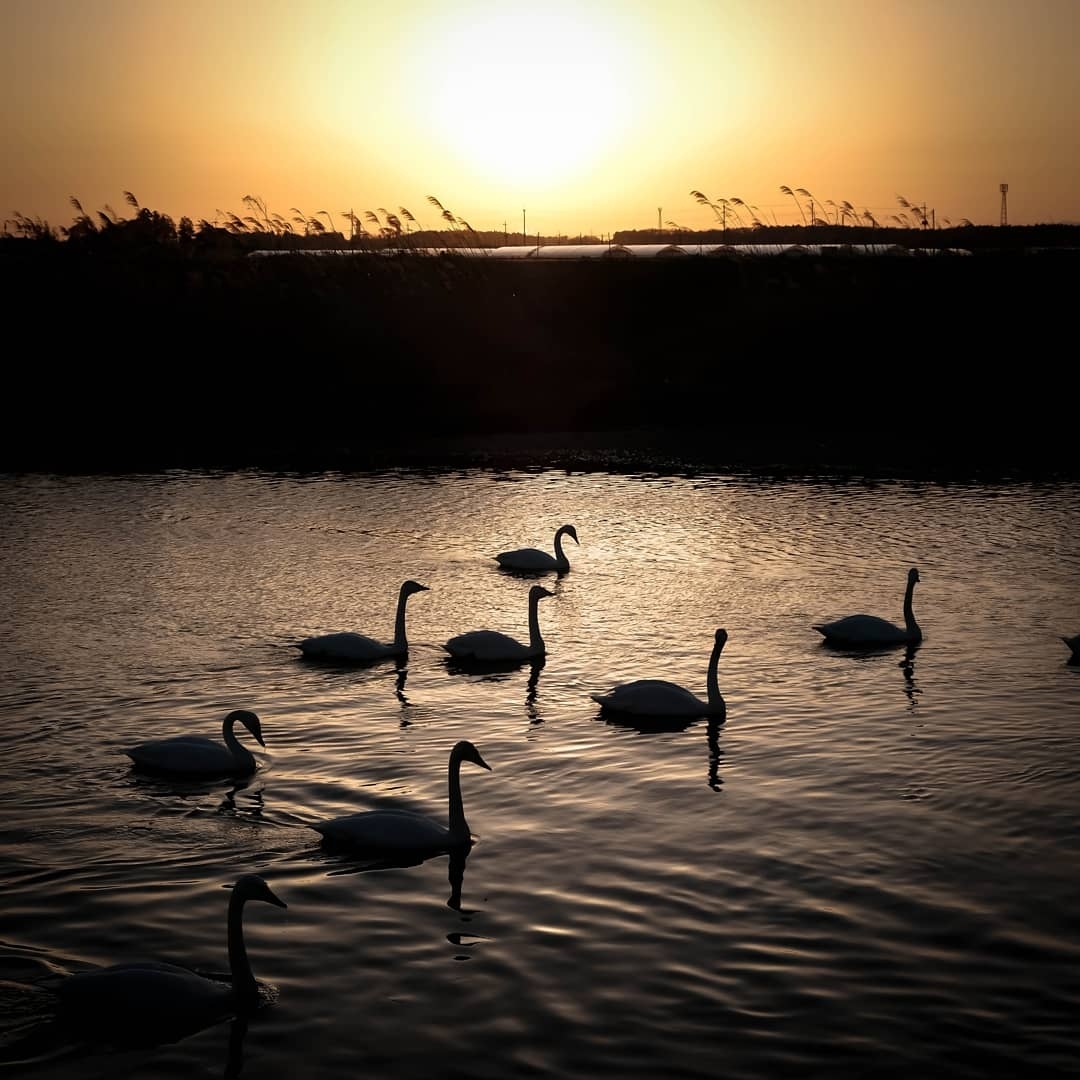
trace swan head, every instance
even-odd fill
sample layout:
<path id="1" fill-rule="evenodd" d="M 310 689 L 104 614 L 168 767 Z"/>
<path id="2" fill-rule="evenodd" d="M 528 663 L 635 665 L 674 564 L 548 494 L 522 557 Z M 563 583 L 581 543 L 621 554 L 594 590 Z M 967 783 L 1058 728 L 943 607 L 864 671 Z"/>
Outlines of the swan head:
<path id="1" fill-rule="evenodd" d="M 728 632 L 723 628 L 718 628 L 715 633 L 715 647 L 718 651 L 722 650 L 728 639 Z"/>
<path id="2" fill-rule="evenodd" d="M 489 771 L 493 771 L 491 767 L 483 758 L 473 743 L 467 740 L 461 740 L 454 747 L 452 753 L 453 758 L 460 762 L 469 762 Z"/>
<path id="3" fill-rule="evenodd" d="M 534 603 L 539 601 L 541 598 L 554 596 L 554 593 L 541 585 L 537 584 L 531 587 L 529 593 L 529 600 Z"/>
<path id="4" fill-rule="evenodd" d="M 237 722 L 241 723 L 251 734 L 255 738 L 259 745 L 265 747 L 265 744 L 261 728 L 261 721 L 257 714 L 249 710 L 234 710 L 227 718 L 227 722 L 231 725 Z"/>
<path id="5" fill-rule="evenodd" d="M 421 584 L 413 580 L 407 580 L 402 584 L 400 592 L 403 597 L 407 597 L 422 591 L 429 591 L 429 587 Z"/>
<path id="6" fill-rule="evenodd" d="M 917 568 L 912 567 L 908 572 L 908 581 L 909 585 L 914 585 L 920 581 L 920 577 Z"/>
<path id="7" fill-rule="evenodd" d="M 266 902 L 283 909 L 287 909 L 287 904 L 274 894 L 265 880 L 260 875 L 253 873 L 243 874 L 234 884 L 227 884 L 222 887 L 233 890 L 233 895 L 238 901 L 259 900 Z"/>
<path id="8" fill-rule="evenodd" d="M 580 545 L 575 527 L 573 525 L 567 524 L 560 527 L 558 531 L 558 535 L 565 535 L 571 538 Z"/>

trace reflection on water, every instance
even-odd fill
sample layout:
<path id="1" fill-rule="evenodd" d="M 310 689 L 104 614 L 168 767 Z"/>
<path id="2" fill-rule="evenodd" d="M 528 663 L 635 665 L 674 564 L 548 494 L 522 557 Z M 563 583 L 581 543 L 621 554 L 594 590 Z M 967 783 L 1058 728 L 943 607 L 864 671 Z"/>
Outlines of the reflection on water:
<path id="1" fill-rule="evenodd" d="M 476 1078 L 715 1077 L 718 1059 L 730 1077 L 938 1074 L 947 1060 L 950 1078 L 1080 1073 L 1076 837 L 1080 832 L 1080 680 L 1062 658 L 1061 628 L 1080 625 L 1080 487 L 947 485 L 479 472 L 362 475 L 177 474 L 135 477 L 7 477 L 0 485 L 0 752 L 4 753 L 0 957 L 0 1051 L 29 1077 L 271 1074 L 331 1079 L 357 1071 L 420 1080 L 460 1071 Z M 196 964 L 221 963 L 217 884 L 253 869 L 289 897 L 288 919 L 259 928 L 259 964 L 281 993 L 271 1010 L 147 1051 L 79 1055 L 49 1023 L 49 980 L 129 953 L 131 941 L 161 957 L 181 941 Z M 382 805 L 446 808 L 448 746 L 472 739 L 497 770 L 466 792 L 477 844 L 453 856 L 377 864 L 322 849 L 312 823 Z M 463 625 L 523 626 L 525 583 L 493 563 L 490 537 L 548 537 L 561 520 L 577 524 L 572 573 L 546 576 L 545 659 L 482 671 L 447 658 L 442 644 Z M 237 706 L 259 711 L 268 747 L 251 779 L 193 782 L 135 775 L 123 753 L 161 715 L 182 728 Z M 701 686 L 701 643 L 720 625 L 730 633 L 722 658 L 726 716 L 659 722 L 602 714 L 590 697 L 648 672 L 682 686 Z M 431 586 L 410 618 L 408 660 L 349 669 L 301 662 L 292 643 L 325 627 L 385 624 L 387 595 L 409 578 Z M 813 621 L 858 596 L 870 611 L 897 608 L 897 583 L 912 565 L 925 567 L 918 593 L 922 646 L 862 655 L 822 649 Z M 485 1052 L 460 1059 L 462 1030 Z"/>
<path id="2" fill-rule="evenodd" d="M 719 774 L 719 769 L 723 752 L 719 743 L 720 728 L 723 721 L 716 717 L 710 717 L 707 726 L 707 734 L 709 754 L 708 786 L 718 792 L 724 782 Z"/>
<path id="3" fill-rule="evenodd" d="M 905 658 L 898 664 L 903 672 L 905 685 L 904 691 L 909 701 L 909 712 L 914 713 L 917 703 L 916 697 L 922 692 L 915 683 L 914 673 L 915 667 L 915 655 L 918 645 L 909 645 L 905 651 Z"/>

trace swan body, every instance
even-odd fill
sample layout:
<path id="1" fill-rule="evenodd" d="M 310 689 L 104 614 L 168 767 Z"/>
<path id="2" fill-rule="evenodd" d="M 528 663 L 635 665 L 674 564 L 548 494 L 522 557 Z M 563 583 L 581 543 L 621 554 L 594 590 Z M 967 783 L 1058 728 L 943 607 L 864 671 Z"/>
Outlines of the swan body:
<path id="1" fill-rule="evenodd" d="M 527 643 L 521 642 L 506 634 L 492 630 L 477 630 L 457 635 L 445 643 L 444 648 L 454 659 L 467 662 L 492 663 L 511 661 L 523 661 L 544 656 L 547 649 L 539 629 L 538 604 L 540 599 L 553 596 L 552 592 L 540 585 L 533 585 L 529 592 L 529 639 Z"/>
<path id="2" fill-rule="evenodd" d="M 727 708 L 718 686 L 718 662 L 728 636 L 724 628 L 716 630 L 707 672 L 707 700 L 703 700 L 682 686 L 666 680 L 644 679 L 621 684 L 608 693 L 590 695 L 604 710 L 627 715 L 653 717 L 686 717 L 723 716 Z"/>
<path id="3" fill-rule="evenodd" d="M 178 1037 L 256 1005 L 260 994 L 244 945 L 242 921 L 245 902 L 258 899 L 284 909 L 288 906 L 274 894 L 263 878 L 255 874 L 244 874 L 235 882 L 229 902 L 227 921 L 229 980 L 212 977 L 180 965 L 155 960 L 122 963 L 66 977 L 56 988 L 63 1017 L 98 1034 L 107 1028 L 120 1029 L 130 1037 L 147 1037 L 151 1031 Z"/>
<path id="4" fill-rule="evenodd" d="M 395 631 L 393 641 L 385 643 L 365 635 L 353 632 L 340 632 L 308 637 L 297 644 L 305 658 L 345 662 L 367 662 L 406 656 L 408 652 L 405 615 L 408 598 L 418 592 L 428 591 L 428 587 L 408 579 L 400 587 L 395 620 Z"/>
<path id="5" fill-rule="evenodd" d="M 1067 663 L 1071 665 L 1080 665 L 1080 634 L 1070 637 L 1062 636 L 1061 640 L 1068 646 L 1071 651 L 1071 655 Z"/>
<path id="6" fill-rule="evenodd" d="M 502 568 L 531 571 L 568 570 L 570 566 L 569 561 L 563 549 L 563 536 L 569 536 L 575 543 L 579 543 L 575 527 L 569 524 L 559 527 L 554 536 L 554 555 L 537 548 L 522 548 L 500 553 L 494 557 Z"/>
<path id="7" fill-rule="evenodd" d="M 180 736 L 143 742 L 124 751 L 138 768 L 154 772 L 194 775 L 247 775 L 255 772 L 257 765 L 256 757 L 240 743 L 233 729 L 237 721 L 246 728 L 261 746 L 265 746 L 259 716 L 250 710 L 233 710 L 224 717 L 222 728 L 223 743 L 201 736 Z"/>
<path id="8" fill-rule="evenodd" d="M 464 814 L 460 775 L 461 763 L 468 762 L 490 771 L 490 767 L 473 744 L 465 739 L 457 742 L 450 752 L 448 774 L 448 824 L 422 814 L 398 809 L 380 809 L 345 815 L 312 826 L 332 846 L 338 846 L 373 855 L 433 853 L 466 847 L 471 844 L 472 836 Z"/>
<path id="9" fill-rule="evenodd" d="M 920 580 L 918 569 L 911 568 L 908 574 L 903 606 L 904 626 L 898 626 L 880 617 L 863 614 L 853 615 L 828 623 L 814 625 L 813 629 L 822 634 L 827 644 L 850 648 L 871 648 L 894 645 L 919 643 L 922 639 L 922 632 L 914 617 L 912 603 L 914 587 Z"/>

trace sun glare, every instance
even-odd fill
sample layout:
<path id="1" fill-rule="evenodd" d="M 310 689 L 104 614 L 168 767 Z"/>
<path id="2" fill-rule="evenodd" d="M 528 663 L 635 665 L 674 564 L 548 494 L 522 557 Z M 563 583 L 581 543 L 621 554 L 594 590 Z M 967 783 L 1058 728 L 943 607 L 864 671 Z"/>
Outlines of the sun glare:
<path id="1" fill-rule="evenodd" d="M 435 137 L 465 168 L 486 180 L 533 187 L 566 182 L 583 173 L 615 145 L 629 126 L 634 113 L 634 73 L 629 42 L 620 38 L 617 20 L 603 24 L 596 9 L 514 8 L 504 4 L 456 13 L 419 53 L 421 98 L 417 103 Z"/>

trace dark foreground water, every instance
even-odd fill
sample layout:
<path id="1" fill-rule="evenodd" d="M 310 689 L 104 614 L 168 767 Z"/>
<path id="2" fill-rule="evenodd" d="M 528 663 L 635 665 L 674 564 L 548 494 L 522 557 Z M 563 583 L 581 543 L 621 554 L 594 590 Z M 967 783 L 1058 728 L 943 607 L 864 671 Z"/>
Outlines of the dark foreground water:
<path id="1" fill-rule="evenodd" d="M 346 1076 L 479 1077 L 1065 1076 L 1080 1073 L 1080 675 L 1059 635 L 1080 633 L 1080 484 L 830 481 L 468 470 L 368 474 L 168 473 L 121 477 L 0 477 L 0 806 L 0 1044 L 6 1073 L 38 1077 Z M 134 956 L 168 957 L 219 970 L 225 967 L 225 884 L 254 869 L 289 907 L 249 906 L 245 928 L 253 968 L 277 999 L 244 1024 L 222 1023 L 162 1046 L 93 1045 L 50 1023 L 53 988 L 61 975 Z M 372 870 L 320 850 L 311 822 L 357 809 L 399 802 L 446 816 L 446 755 L 459 738 L 472 739 L 493 769 L 463 768 L 464 806 L 477 841 L 463 866 L 440 856 L 415 866 Z M 540 604 L 546 665 L 478 676 L 449 669 L 440 644 L 462 630 L 489 627 L 525 636 L 527 580 L 496 569 L 495 552 L 524 545 L 548 546 L 559 524 L 577 526 L 569 573 L 541 579 L 556 594 Z M 266 733 L 260 771 L 249 783 L 174 783 L 137 776 L 122 749 L 146 738 L 188 732 L 215 736 L 230 708 L 255 709 Z M 588 695 L 640 675 L 670 678 L 701 694 L 715 628 L 730 632 L 719 670 L 728 716 L 656 728 L 609 722 Z M 431 587 L 409 601 L 409 664 L 346 670 L 305 665 L 291 645 L 305 635 L 349 628 L 390 639 L 398 586 L 411 577 Z M 898 620 L 908 567 L 921 570 L 914 607 L 926 637 L 919 650 L 856 656 L 826 650 L 810 624 L 861 610 Z"/>

